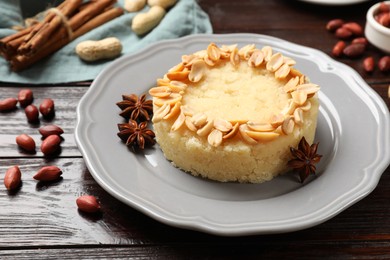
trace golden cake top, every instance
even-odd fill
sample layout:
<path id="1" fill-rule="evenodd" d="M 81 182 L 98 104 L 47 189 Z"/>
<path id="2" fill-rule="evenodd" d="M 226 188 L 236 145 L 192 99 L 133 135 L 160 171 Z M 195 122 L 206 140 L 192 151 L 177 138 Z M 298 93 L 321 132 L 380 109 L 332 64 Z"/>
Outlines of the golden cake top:
<path id="1" fill-rule="evenodd" d="M 268 46 L 259 49 L 253 44 L 238 49 L 237 45 L 221 46 L 211 43 L 206 50 L 199 51 L 190 55 L 183 55 L 180 63 L 169 70 L 162 79 L 157 79 L 157 86 L 150 89 L 149 93 L 153 98 L 153 102 L 155 106 L 153 119 L 154 123 L 164 120 L 173 120 L 171 130 L 176 131 L 184 127 L 200 136 L 206 137 L 210 145 L 219 146 L 223 141 L 238 135 L 245 141 L 251 144 L 270 141 L 281 135 L 287 135 L 292 133 L 295 127 L 300 127 L 303 122 L 303 113 L 311 108 L 311 103 L 309 99 L 319 91 L 319 86 L 308 82 L 305 76 L 293 67 L 295 61 L 278 52 L 274 53 L 272 48 Z"/>

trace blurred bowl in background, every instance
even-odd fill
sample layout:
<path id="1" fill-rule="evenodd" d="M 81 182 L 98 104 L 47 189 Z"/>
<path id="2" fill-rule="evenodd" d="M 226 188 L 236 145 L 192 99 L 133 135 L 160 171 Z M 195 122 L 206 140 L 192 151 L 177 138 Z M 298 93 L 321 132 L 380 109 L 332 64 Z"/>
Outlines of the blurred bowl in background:
<path id="1" fill-rule="evenodd" d="M 387 27 L 381 24 L 375 19 L 375 15 L 378 14 L 381 2 L 379 2 L 368 9 L 366 17 L 365 35 L 368 41 L 373 45 L 379 49 L 387 53 L 390 53 L 390 28 Z M 390 6 L 390 1 L 383 1 L 386 5 Z"/>

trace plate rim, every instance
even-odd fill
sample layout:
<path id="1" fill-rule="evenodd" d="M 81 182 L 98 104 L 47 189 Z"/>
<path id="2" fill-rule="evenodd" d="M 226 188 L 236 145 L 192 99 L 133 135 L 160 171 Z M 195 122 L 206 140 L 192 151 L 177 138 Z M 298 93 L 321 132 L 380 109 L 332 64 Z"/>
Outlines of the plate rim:
<path id="1" fill-rule="evenodd" d="M 390 152 L 387 150 L 384 154 L 385 158 L 380 165 L 376 167 L 375 178 L 370 179 L 369 189 L 365 189 L 362 193 L 340 206 L 330 214 L 319 214 L 323 216 L 315 221 L 308 220 L 300 222 L 300 225 L 291 225 L 291 223 L 281 224 L 258 228 L 253 228 L 253 226 L 239 227 L 235 224 L 231 226 L 224 224 L 220 224 L 197 219 L 187 218 L 177 219 L 177 215 L 172 214 L 168 211 L 162 212 L 164 210 L 160 208 L 161 212 L 154 212 L 156 211 L 151 208 L 144 205 L 151 202 L 143 201 L 141 197 L 137 202 L 131 201 L 112 189 L 97 173 L 96 162 L 92 161 L 83 145 L 81 124 L 82 126 L 81 117 L 82 113 L 81 109 L 99 81 L 102 78 L 120 63 L 141 54 L 145 49 L 154 48 L 160 45 L 168 45 L 172 43 L 182 43 L 199 40 L 206 40 L 210 41 L 210 38 L 226 39 L 231 38 L 257 38 L 266 39 L 279 42 L 286 42 L 294 46 L 309 49 L 317 55 L 322 56 L 348 71 L 353 80 L 364 86 L 364 90 L 376 104 L 377 109 L 388 115 L 384 119 L 388 126 L 384 129 L 389 137 L 389 113 L 387 107 L 381 97 L 370 87 L 366 83 L 357 72 L 348 66 L 333 59 L 321 51 L 271 36 L 258 34 L 246 33 L 235 33 L 231 34 L 204 34 L 187 36 L 177 39 L 166 40 L 149 45 L 135 53 L 126 55 L 116 60 L 103 70 L 92 83 L 88 90 L 81 99 L 77 107 L 77 122 L 75 130 L 75 140 L 93 177 L 98 183 L 102 187 L 109 193 L 126 204 L 163 223 L 176 227 L 195 230 L 218 235 L 230 236 L 289 232 L 303 229 L 317 225 L 333 217 L 358 201 L 365 197 L 374 190 L 378 183 L 382 174 L 390 162 Z M 387 136 L 387 144 L 389 139 Z"/>

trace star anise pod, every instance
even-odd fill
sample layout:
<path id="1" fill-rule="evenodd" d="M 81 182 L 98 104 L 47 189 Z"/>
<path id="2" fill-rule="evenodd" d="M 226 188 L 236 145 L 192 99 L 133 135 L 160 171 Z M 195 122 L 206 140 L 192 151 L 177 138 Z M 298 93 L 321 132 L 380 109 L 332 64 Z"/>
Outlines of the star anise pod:
<path id="1" fill-rule="evenodd" d="M 122 116 L 126 119 L 137 120 L 143 121 L 144 120 L 148 121 L 150 120 L 150 116 L 153 112 L 153 107 L 152 100 L 146 100 L 146 95 L 144 94 L 139 97 L 135 94 L 131 94 L 129 95 L 122 95 L 122 101 L 116 103 L 117 105 L 122 111 L 120 114 Z"/>
<path id="2" fill-rule="evenodd" d="M 145 121 L 138 124 L 135 120 L 130 119 L 128 123 L 124 123 L 118 124 L 118 127 L 119 131 L 117 134 L 126 144 L 128 146 L 135 147 L 139 147 L 140 149 L 144 149 L 145 145 L 152 145 L 156 142 L 155 141 L 154 139 L 155 135 L 153 131 L 147 128 L 148 121 Z"/>
<path id="3" fill-rule="evenodd" d="M 309 145 L 303 136 L 298 145 L 298 149 L 290 147 L 290 151 L 294 158 L 288 161 L 288 166 L 298 171 L 302 184 L 308 176 L 316 172 L 316 168 L 315 164 L 319 162 L 322 156 L 322 155 L 317 154 L 317 150 L 319 143 Z"/>

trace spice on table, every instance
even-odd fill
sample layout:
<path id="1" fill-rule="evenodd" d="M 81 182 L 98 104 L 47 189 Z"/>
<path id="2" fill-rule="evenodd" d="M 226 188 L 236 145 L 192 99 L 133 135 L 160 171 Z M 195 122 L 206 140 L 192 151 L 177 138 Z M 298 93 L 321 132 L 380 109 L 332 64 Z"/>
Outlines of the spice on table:
<path id="1" fill-rule="evenodd" d="M 316 164 L 321 160 L 322 155 L 317 154 L 317 151 L 319 143 L 317 143 L 310 145 L 303 136 L 299 143 L 297 148 L 290 147 L 290 151 L 294 158 L 288 161 L 288 166 L 295 170 L 299 173 L 301 182 L 303 183 L 307 177 L 311 174 L 315 174 L 316 170 Z"/>
<path id="2" fill-rule="evenodd" d="M 17 145 L 25 151 L 31 153 L 35 153 L 36 145 L 36 144 L 33 138 L 30 136 L 26 134 L 21 134 L 16 137 L 16 141 Z"/>
<path id="3" fill-rule="evenodd" d="M 119 133 L 118 131 L 117 135 L 126 143 L 127 146 L 134 147 L 139 147 L 140 149 L 144 149 L 146 144 L 147 145 L 151 145 L 155 144 L 155 135 L 153 131 L 147 128 L 148 121 L 145 121 L 138 124 L 135 120 L 130 119 L 128 123 L 126 123 L 118 124 Z"/>
<path id="4" fill-rule="evenodd" d="M 119 114 L 122 116 L 126 119 L 137 120 L 139 120 L 137 119 L 149 121 L 150 120 L 150 116 L 153 112 L 153 107 L 152 100 L 146 100 L 146 95 L 144 94 L 139 97 L 135 94 L 131 94 L 129 95 L 124 95 L 122 96 L 123 100 L 117 103 L 117 106 L 123 111 Z"/>
<path id="5" fill-rule="evenodd" d="M 33 177 L 33 178 L 39 181 L 54 181 L 58 179 L 62 175 L 62 171 L 59 167 L 55 166 L 43 166 Z"/>
<path id="6" fill-rule="evenodd" d="M 13 166 L 9 168 L 8 168 L 5 174 L 4 179 L 4 184 L 7 189 L 8 190 L 12 190 L 16 189 L 20 186 L 21 182 L 21 172 L 18 166 Z"/>
<path id="7" fill-rule="evenodd" d="M 99 202 L 98 201 L 95 196 L 91 195 L 85 195 L 81 196 L 76 199 L 76 203 L 78 207 L 79 210 L 84 212 L 91 213 L 95 213 L 99 211 L 100 211 L 101 207 Z"/>

